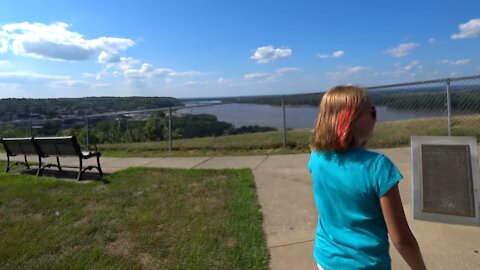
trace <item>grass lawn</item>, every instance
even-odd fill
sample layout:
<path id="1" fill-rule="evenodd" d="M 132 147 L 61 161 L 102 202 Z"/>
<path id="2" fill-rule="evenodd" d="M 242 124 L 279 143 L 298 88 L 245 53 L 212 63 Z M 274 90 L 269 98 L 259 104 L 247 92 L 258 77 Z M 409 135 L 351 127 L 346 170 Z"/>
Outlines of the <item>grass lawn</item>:
<path id="1" fill-rule="evenodd" d="M 25 175 L 0 174 L 0 269 L 74 269 L 81 268 L 118 269 L 268 269 L 269 258 L 262 227 L 262 217 L 258 206 L 253 176 L 250 170 L 196 170 L 131 168 L 106 177 L 108 183 L 96 182 L 76 182 L 44 177 Z"/>

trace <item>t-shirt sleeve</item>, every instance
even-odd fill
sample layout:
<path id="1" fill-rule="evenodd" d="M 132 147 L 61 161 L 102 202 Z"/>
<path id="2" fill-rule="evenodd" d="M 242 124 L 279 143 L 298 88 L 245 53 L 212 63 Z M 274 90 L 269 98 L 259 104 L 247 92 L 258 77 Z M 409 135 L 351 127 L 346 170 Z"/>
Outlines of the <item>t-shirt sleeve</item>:
<path id="1" fill-rule="evenodd" d="M 403 178 L 403 175 L 399 172 L 398 168 L 394 165 L 392 161 L 385 156 L 381 155 L 378 159 L 376 163 L 375 169 L 376 191 L 378 197 L 381 197 Z"/>

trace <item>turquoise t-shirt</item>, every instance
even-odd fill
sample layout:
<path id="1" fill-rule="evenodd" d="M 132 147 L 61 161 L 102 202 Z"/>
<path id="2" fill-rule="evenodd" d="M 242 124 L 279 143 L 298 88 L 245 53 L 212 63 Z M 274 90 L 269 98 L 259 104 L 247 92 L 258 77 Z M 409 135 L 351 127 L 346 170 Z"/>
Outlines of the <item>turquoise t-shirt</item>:
<path id="1" fill-rule="evenodd" d="M 366 150 L 362 148 L 356 148 L 341 152 L 311 152 L 308 168 L 312 176 L 314 198 L 319 214 L 313 255 L 318 264 L 325 269 L 391 269 L 391 262 L 389 251 L 388 233 L 381 209 L 379 198 L 388 191 L 403 178 L 396 166 L 384 155 Z"/>

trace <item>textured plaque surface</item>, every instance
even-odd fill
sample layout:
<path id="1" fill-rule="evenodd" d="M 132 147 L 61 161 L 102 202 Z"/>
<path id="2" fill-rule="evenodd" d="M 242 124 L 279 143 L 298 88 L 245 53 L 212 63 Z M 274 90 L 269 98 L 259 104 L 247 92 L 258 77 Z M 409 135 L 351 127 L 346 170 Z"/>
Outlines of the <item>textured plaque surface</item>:
<path id="1" fill-rule="evenodd" d="M 471 164 L 470 150 L 469 145 L 445 145 L 425 144 L 420 146 L 421 157 L 422 199 L 422 207 L 425 212 L 464 216 L 471 217 L 475 217 L 475 208 L 474 191 Z"/>

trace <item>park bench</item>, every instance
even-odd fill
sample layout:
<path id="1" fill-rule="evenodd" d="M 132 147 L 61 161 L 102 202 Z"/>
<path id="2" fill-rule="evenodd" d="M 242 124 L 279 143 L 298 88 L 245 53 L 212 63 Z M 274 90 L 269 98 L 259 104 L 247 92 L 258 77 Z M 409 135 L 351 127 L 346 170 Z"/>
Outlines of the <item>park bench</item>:
<path id="1" fill-rule="evenodd" d="M 28 137 L 26 138 L 2 138 L 1 141 L 5 150 L 7 157 L 7 163 L 6 172 L 8 173 L 10 169 L 14 166 L 19 165 L 25 165 L 29 170 L 30 166 L 28 162 L 27 156 L 32 155 L 38 156 L 38 151 L 36 146 L 33 142 L 33 137 Z M 17 161 L 11 164 L 10 157 L 18 156 L 23 154 L 24 158 L 24 162 L 20 161 Z"/>
<path id="2" fill-rule="evenodd" d="M 64 137 L 46 137 L 24 138 L 7 138 L 1 139 L 7 154 L 7 173 L 10 168 L 10 156 L 21 155 L 25 155 L 25 162 L 16 162 L 19 164 L 25 164 L 29 168 L 26 156 L 35 154 L 38 158 L 38 165 L 37 176 L 41 175 L 42 171 L 46 168 L 57 167 L 60 172 L 62 168 L 59 157 L 72 156 L 79 158 L 79 166 L 73 167 L 62 166 L 68 168 L 78 168 L 77 180 L 81 180 L 83 174 L 87 170 L 97 169 L 101 176 L 104 176 L 100 164 L 100 159 L 101 153 L 97 151 L 81 151 L 80 145 L 78 143 L 75 136 L 66 136 Z M 97 166 L 88 166 L 83 169 L 83 161 L 90 158 L 96 158 Z M 56 157 L 56 164 L 52 163 L 42 163 L 42 158 L 47 158 L 50 157 Z"/>

